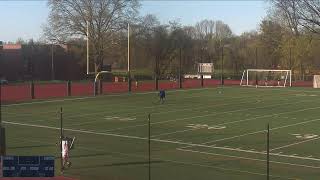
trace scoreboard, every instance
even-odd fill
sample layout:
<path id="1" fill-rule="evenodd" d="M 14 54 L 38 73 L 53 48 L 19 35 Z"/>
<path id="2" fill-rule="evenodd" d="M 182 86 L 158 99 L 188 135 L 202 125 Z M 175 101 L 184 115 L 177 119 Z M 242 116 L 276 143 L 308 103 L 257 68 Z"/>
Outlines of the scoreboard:
<path id="1" fill-rule="evenodd" d="M 3 177 L 54 177 L 54 164 L 55 166 L 54 160 L 55 160 L 54 156 L 3 156 L 2 159 L 2 171 L 1 173 L 0 171 L 0 175 L 2 174 Z M 0 170 L 1 170 L 1 163 L 0 165 Z"/>

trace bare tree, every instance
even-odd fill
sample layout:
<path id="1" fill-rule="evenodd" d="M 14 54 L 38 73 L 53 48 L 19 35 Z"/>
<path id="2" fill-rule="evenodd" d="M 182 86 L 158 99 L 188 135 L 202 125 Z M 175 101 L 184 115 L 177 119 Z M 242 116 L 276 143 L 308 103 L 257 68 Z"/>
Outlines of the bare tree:
<path id="1" fill-rule="evenodd" d="M 298 33 L 298 29 L 299 25 L 305 28 L 314 33 L 320 34 L 320 1 L 318 0 L 271 0 L 273 7 L 274 7 L 279 10 L 286 20 L 288 25 L 293 29 L 295 33 Z"/>
<path id="2" fill-rule="evenodd" d="M 90 53 L 94 55 L 95 71 L 96 73 L 103 63 L 104 57 L 104 51 L 108 48 L 108 44 L 106 44 L 114 32 L 118 32 L 127 27 L 126 24 L 135 19 L 139 5 L 138 0 L 133 0 L 129 1 L 125 0 L 49 0 L 48 4 L 51 10 L 49 16 L 49 24 L 43 29 L 47 38 L 54 38 L 60 42 L 66 42 L 74 38 L 77 38 L 85 36 L 89 37 L 92 52 Z M 87 27 L 89 27 L 89 31 L 87 34 Z"/>

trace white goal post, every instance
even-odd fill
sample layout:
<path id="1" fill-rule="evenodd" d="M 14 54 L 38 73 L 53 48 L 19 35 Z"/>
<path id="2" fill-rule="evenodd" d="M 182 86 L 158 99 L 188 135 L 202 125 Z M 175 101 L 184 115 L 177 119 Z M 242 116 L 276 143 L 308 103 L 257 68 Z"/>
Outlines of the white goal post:
<path id="1" fill-rule="evenodd" d="M 314 75 L 313 80 L 313 88 L 320 88 L 320 75 Z"/>
<path id="2" fill-rule="evenodd" d="M 241 79 L 240 86 L 247 86 L 266 87 L 283 87 L 292 86 L 292 71 L 290 70 L 285 70 L 265 69 L 248 69 L 243 71 L 242 77 Z"/>

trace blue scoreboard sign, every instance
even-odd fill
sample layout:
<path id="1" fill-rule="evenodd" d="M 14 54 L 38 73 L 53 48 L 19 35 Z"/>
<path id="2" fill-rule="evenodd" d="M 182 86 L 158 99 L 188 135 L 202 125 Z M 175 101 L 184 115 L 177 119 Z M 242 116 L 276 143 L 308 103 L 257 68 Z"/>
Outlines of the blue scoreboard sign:
<path id="1" fill-rule="evenodd" d="M 3 156 L 2 159 L 2 173 L 3 177 L 53 177 L 54 175 L 54 156 Z"/>

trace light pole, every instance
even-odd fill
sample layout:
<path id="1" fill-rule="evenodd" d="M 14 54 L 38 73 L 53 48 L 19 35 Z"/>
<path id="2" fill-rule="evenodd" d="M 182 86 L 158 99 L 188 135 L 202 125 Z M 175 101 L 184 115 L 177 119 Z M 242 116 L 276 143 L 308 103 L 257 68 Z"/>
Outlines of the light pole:
<path id="1" fill-rule="evenodd" d="M 53 45 L 54 45 L 53 42 L 57 39 L 50 39 L 51 41 L 51 80 L 54 80 L 55 79 L 54 74 L 55 76 L 54 69 L 54 58 Z"/>

